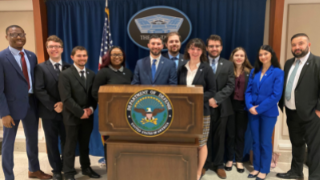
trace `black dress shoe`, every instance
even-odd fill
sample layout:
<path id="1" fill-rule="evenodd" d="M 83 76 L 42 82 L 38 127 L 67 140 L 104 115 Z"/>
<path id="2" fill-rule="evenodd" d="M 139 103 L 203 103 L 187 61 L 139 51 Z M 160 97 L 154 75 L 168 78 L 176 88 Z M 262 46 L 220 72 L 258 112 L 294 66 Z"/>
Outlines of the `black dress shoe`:
<path id="1" fill-rule="evenodd" d="M 291 171 L 286 172 L 288 173 L 278 173 L 275 175 L 279 178 L 286 179 L 296 179 L 300 180 L 298 179 L 303 179 L 304 177 L 303 173 L 302 175 L 299 175 Z"/>
<path id="2" fill-rule="evenodd" d="M 242 173 L 244 172 L 244 169 L 243 169 L 236 167 L 237 168 L 237 172 Z"/>
<path id="3" fill-rule="evenodd" d="M 62 180 L 62 174 L 60 173 L 53 173 L 53 178 L 51 179 L 56 180 Z"/>
<path id="4" fill-rule="evenodd" d="M 232 170 L 232 166 L 230 167 L 225 166 L 224 169 L 227 171 L 231 171 Z"/>
<path id="5" fill-rule="evenodd" d="M 85 169 L 82 169 L 82 174 L 85 175 L 89 176 L 91 178 L 100 178 L 101 176 L 92 170 L 91 167 L 89 167 Z"/>
<path id="6" fill-rule="evenodd" d="M 259 172 L 255 175 L 250 174 L 249 173 L 248 178 L 256 178 L 259 173 Z"/>

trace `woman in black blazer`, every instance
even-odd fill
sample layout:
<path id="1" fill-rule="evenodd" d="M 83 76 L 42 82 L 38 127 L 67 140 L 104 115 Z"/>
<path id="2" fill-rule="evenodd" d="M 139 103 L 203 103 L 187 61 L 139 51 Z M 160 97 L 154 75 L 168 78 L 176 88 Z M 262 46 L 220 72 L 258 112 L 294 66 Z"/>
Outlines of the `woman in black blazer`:
<path id="1" fill-rule="evenodd" d="M 204 90 L 204 117 L 203 122 L 204 120 L 203 131 L 203 137 L 199 141 L 199 147 L 198 149 L 199 153 L 199 157 L 197 173 L 197 180 L 201 179 L 201 172 L 207 157 L 207 141 L 209 133 L 210 123 L 210 114 L 209 101 L 214 101 L 213 97 L 215 94 L 215 81 L 213 71 L 211 67 L 207 64 L 206 49 L 204 44 L 202 40 L 198 38 L 196 38 L 189 41 L 187 45 L 185 50 L 184 59 L 189 59 L 179 68 L 178 73 L 178 84 L 183 85 L 202 85 Z"/>
<path id="2" fill-rule="evenodd" d="M 246 130 L 248 125 L 248 112 L 246 108 L 245 101 L 244 102 L 245 93 L 248 82 L 250 71 L 253 68 L 249 61 L 245 50 L 241 47 L 236 47 L 232 52 L 229 60 L 233 62 L 234 66 L 235 84 L 235 88 L 233 93 L 230 97 L 232 102 L 234 113 L 228 120 L 227 124 L 226 147 L 226 152 L 227 162 L 225 166 L 225 170 L 230 171 L 232 170 L 232 165 L 235 156 L 236 167 L 239 173 L 243 173 L 244 169 L 242 161 L 245 139 L 244 140 Z"/>

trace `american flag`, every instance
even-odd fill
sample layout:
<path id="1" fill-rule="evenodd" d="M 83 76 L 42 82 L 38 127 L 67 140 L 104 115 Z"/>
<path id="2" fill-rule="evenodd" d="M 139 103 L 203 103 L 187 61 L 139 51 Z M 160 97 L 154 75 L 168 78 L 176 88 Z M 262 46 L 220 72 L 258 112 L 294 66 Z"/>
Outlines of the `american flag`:
<path id="1" fill-rule="evenodd" d="M 104 25 L 103 29 L 101 45 L 99 60 L 99 69 L 100 71 L 100 66 L 102 63 L 102 58 L 113 45 L 113 42 L 111 36 L 109 19 L 109 8 L 107 6 L 107 0 L 106 0 L 106 4 L 105 11 L 106 12 Z"/>

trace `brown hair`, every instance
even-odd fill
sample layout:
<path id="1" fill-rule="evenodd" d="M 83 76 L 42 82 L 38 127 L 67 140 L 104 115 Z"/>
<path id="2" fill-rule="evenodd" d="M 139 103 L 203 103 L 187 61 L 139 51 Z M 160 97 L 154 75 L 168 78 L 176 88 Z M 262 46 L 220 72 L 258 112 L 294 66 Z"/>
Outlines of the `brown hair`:
<path id="1" fill-rule="evenodd" d="M 232 52 L 230 56 L 230 59 L 229 59 L 232 63 L 233 61 L 234 69 L 234 73 L 236 76 L 236 65 L 235 65 L 233 57 L 235 53 L 239 51 L 240 50 L 242 50 L 245 54 L 245 59 L 242 65 L 242 68 L 245 72 L 250 73 L 250 70 L 253 68 L 251 64 L 248 59 L 247 54 L 244 48 L 240 47 L 236 47 L 238 48 L 235 48 Z"/>
<path id="2" fill-rule="evenodd" d="M 60 43 L 60 44 L 63 49 L 63 42 L 59 37 L 55 35 L 52 35 L 48 37 L 46 43 L 46 48 L 48 46 L 48 42 L 50 41 L 54 41 L 55 42 Z"/>
<path id="3" fill-rule="evenodd" d="M 85 50 L 87 52 L 86 48 L 82 46 L 77 46 L 72 49 L 71 56 L 73 56 L 77 53 L 75 52 L 79 50 L 81 51 Z"/>
<path id="4" fill-rule="evenodd" d="M 181 41 L 181 37 L 179 33 L 177 32 L 171 32 L 167 34 L 165 40 L 164 38 L 164 43 L 167 43 L 169 38 L 170 37 L 176 35 L 179 37 L 180 43 Z"/>
<path id="5" fill-rule="evenodd" d="M 184 53 L 184 58 L 185 60 L 189 60 L 190 58 L 190 54 L 189 56 L 188 50 L 190 47 L 192 45 L 201 49 L 202 51 L 202 55 L 201 53 L 200 60 L 202 62 L 208 62 L 206 54 L 206 48 L 204 43 L 203 40 L 202 40 L 198 38 L 193 38 L 195 39 L 191 39 L 186 46 Z"/>
<path id="6" fill-rule="evenodd" d="M 209 40 L 218 41 L 220 41 L 222 47 L 223 45 L 223 43 L 221 37 L 218 35 L 210 35 L 210 36 L 206 41 L 206 46 L 208 46 L 208 44 Z"/>

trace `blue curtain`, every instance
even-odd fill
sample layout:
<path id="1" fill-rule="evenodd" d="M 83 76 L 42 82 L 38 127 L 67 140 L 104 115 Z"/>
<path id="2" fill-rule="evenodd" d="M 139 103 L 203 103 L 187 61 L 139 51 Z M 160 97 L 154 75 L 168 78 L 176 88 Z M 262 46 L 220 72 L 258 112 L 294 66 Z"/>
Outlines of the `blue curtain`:
<path id="1" fill-rule="evenodd" d="M 56 35 L 61 38 L 64 43 L 64 51 L 62 55 L 62 60 L 72 64 L 74 64 L 70 57 L 73 47 L 80 45 L 85 47 L 88 51 L 88 62 L 86 67 L 96 72 L 98 71 L 98 66 L 102 32 L 105 15 L 105 0 L 46 0 L 47 11 L 48 31 L 48 35 Z M 104 156 L 103 146 L 98 128 L 98 112 L 96 109 L 94 116 L 94 126 L 90 142 L 90 154 L 97 156 Z"/>

